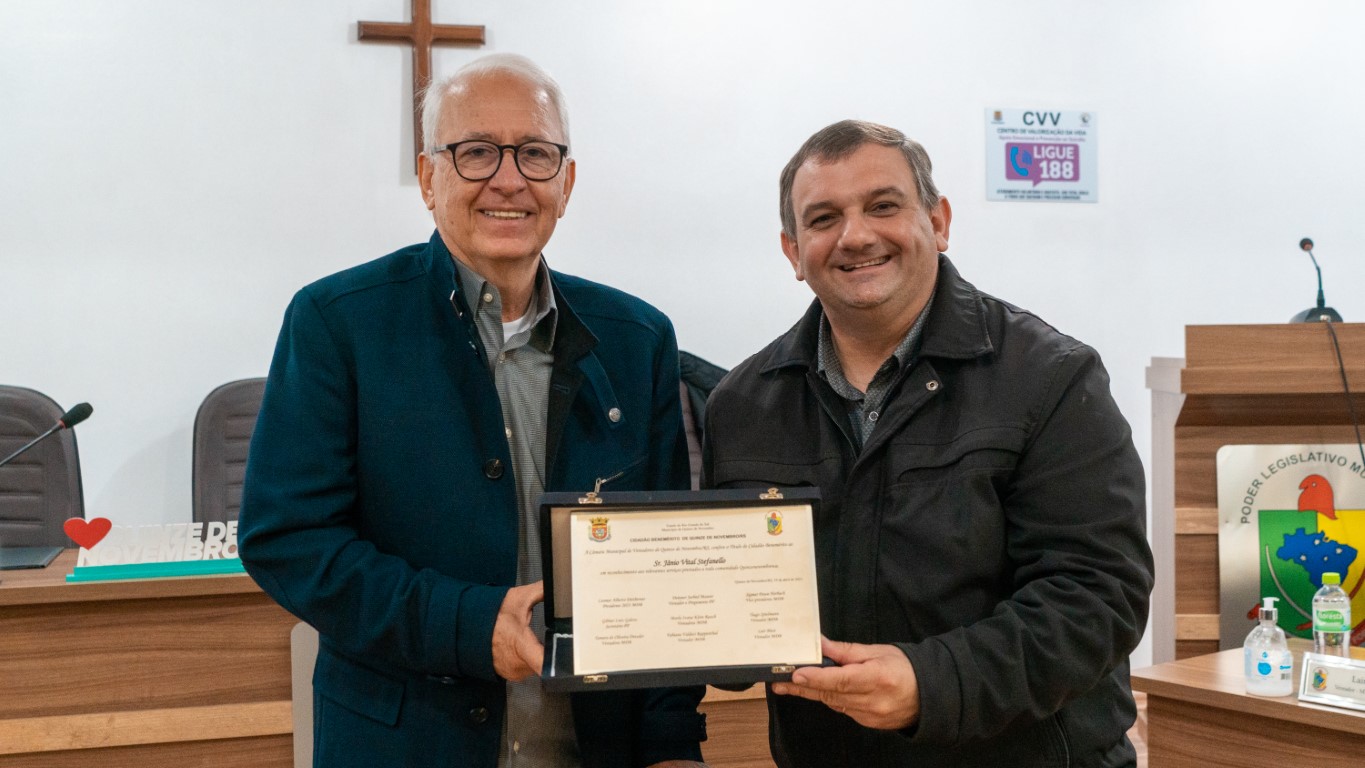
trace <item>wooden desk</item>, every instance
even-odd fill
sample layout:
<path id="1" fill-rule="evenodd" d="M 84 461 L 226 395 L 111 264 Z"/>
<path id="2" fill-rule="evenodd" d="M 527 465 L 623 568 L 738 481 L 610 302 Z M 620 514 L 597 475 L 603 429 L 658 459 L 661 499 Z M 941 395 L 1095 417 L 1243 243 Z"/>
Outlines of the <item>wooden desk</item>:
<path id="1" fill-rule="evenodd" d="M 245 575 L 72 584 L 63 581 L 75 565 L 75 550 L 64 552 L 47 569 L 3 572 L 0 583 L 0 768 L 75 768 L 131 766 L 135 768 L 290 768 L 293 764 L 290 633 L 297 620 L 275 604 Z M 708 714 L 709 741 L 702 745 L 708 761 L 717 768 L 769 768 L 766 710 L 761 687 L 737 694 L 711 690 L 701 709 Z"/>
<path id="2" fill-rule="evenodd" d="M 1297 693 L 1303 650 L 1311 644 L 1293 639 L 1290 646 L 1295 652 L 1295 695 L 1275 699 L 1246 695 L 1241 648 L 1168 662 L 1132 672 L 1132 687 L 1147 694 L 1148 763 L 1157 768 L 1206 768 L 1217 766 L 1279 765 L 1344 764 L 1360 754 L 1365 744 L 1365 712 L 1298 702 Z M 1365 659 L 1365 649 L 1354 648 L 1354 658 Z"/>
<path id="3" fill-rule="evenodd" d="M 63 581 L 75 565 L 76 551 L 68 550 L 45 570 L 5 571 L 0 582 L 0 768 L 88 768 L 93 765 L 150 768 L 197 766 L 288 768 L 292 765 L 292 722 L 290 706 L 289 633 L 296 620 L 273 602 L 245 575 L 73 584 Z"/>

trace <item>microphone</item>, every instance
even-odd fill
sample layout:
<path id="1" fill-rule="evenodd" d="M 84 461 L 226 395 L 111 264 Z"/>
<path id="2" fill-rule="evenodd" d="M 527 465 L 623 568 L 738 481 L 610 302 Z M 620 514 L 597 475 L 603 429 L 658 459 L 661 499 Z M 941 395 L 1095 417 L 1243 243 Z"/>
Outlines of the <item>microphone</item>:
<path id="1" fill-rule="evenodd" d="M 69 429 L 80 423 L 86 419 L 92 414 L 93 410 L 92 406 L 88 403 L 83 402 L 78 404 L 70 409 L 61 416 L 58 422 L 61 428 Z"/>
<path id="2" fill-rule="evenodd" d="M 94 408 L 88 403 L 82 402 L 74 406 L 63 414 L 52 427 L 16 451 L 0 461 L 0 466 L 3 466 L 27 451 L 52 434 L 63 429 L 69 429 L 82 422 L 92 414 Z"/>
<path id="3" fill-rule="evenodd" d="M 1326 306 L 1323 288 L 1321 270 L 1316 261 L 1313 251 L 1314 243 L 1310 238 L 1305 237 L 1300 240 L 1299 245 L 1300 249 L 1308 253 L 1317 273 L 1318 289 L 1316 306 L 1294 315 L 1289 322 L 1343 322 L 1340 314 L 1334 309 Z"/>

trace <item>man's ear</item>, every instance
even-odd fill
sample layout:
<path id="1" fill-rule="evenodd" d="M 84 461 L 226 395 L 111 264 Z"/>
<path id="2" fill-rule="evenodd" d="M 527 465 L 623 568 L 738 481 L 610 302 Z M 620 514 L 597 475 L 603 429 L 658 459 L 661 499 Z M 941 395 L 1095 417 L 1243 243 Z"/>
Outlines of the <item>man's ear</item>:
<path id="1" fill-rule="evenodd" d="M 941 197 L 938 202 L 930 212 L 930 217 L 936 241 L 937 251 L 944 252 L 948 250 L 949 233 L 952 216 L 951 207 L 946 197 Z"/>
<path id="2" fill-rule="evenodd" d="M 804 281 L 805 277 L 802 270 L 801 262 L 799 256 L 799 247 L 795 239 L 782 232 L 780 236 L 781 247 L 784 254 L 790 263 L 794 271 L 797 281 Z"/>
<path id="3" fill-rule="evenodd" d="M 562 197 L 559 205 L 558 216 L 562 217 L 566 210 L 568 202 L 576 180 L 576 162 L 570 158 L 566 163 L 564 184 Z"/>
<path id="4" fill-rule="evenodd" d="M 425 151 L 418 155 L 418 167 L 419 185 L 422 196 L 428 210 L 434 210 L 435 204 L 435 196 L 432 187 L 435 166 L 430 156 Z"/>

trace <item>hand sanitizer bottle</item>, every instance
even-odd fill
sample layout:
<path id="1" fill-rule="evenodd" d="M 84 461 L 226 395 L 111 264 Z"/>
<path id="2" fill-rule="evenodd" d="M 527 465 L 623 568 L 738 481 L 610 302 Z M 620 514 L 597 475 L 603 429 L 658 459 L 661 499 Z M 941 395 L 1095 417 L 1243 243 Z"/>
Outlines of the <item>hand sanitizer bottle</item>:
<path id="1" fill-rule="evenodd" d="M 1287 696 L 1293 694 L 1292 669 L 1292 655 L 1288 648 L 1285 633 L 1277 624 L 1277 610 L 1274 606 L 1275 597 L 1265 597 L 1259 612 L 1259 625 L 1250 632 L 1244 643 L 1244 662 L 1246 689 L 1249 694 L 1271 697 Z"/>

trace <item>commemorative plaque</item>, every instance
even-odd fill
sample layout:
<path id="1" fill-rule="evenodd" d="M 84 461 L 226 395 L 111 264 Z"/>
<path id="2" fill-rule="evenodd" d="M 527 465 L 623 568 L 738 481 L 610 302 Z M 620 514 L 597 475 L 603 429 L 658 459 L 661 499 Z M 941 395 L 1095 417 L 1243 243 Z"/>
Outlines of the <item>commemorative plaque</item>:
<path id="1" fill-rule="evenodd" d="M 820 497 L 815 490 L 774 489 L 638 493 L 546 494 L 541 501 L 541 519 L 545 578 L 547 630 L 543 680 L 548 690 L 582 690 L 787 680 L 797 667 L 822 663 L 814 549 L 814 520 Z"/>

